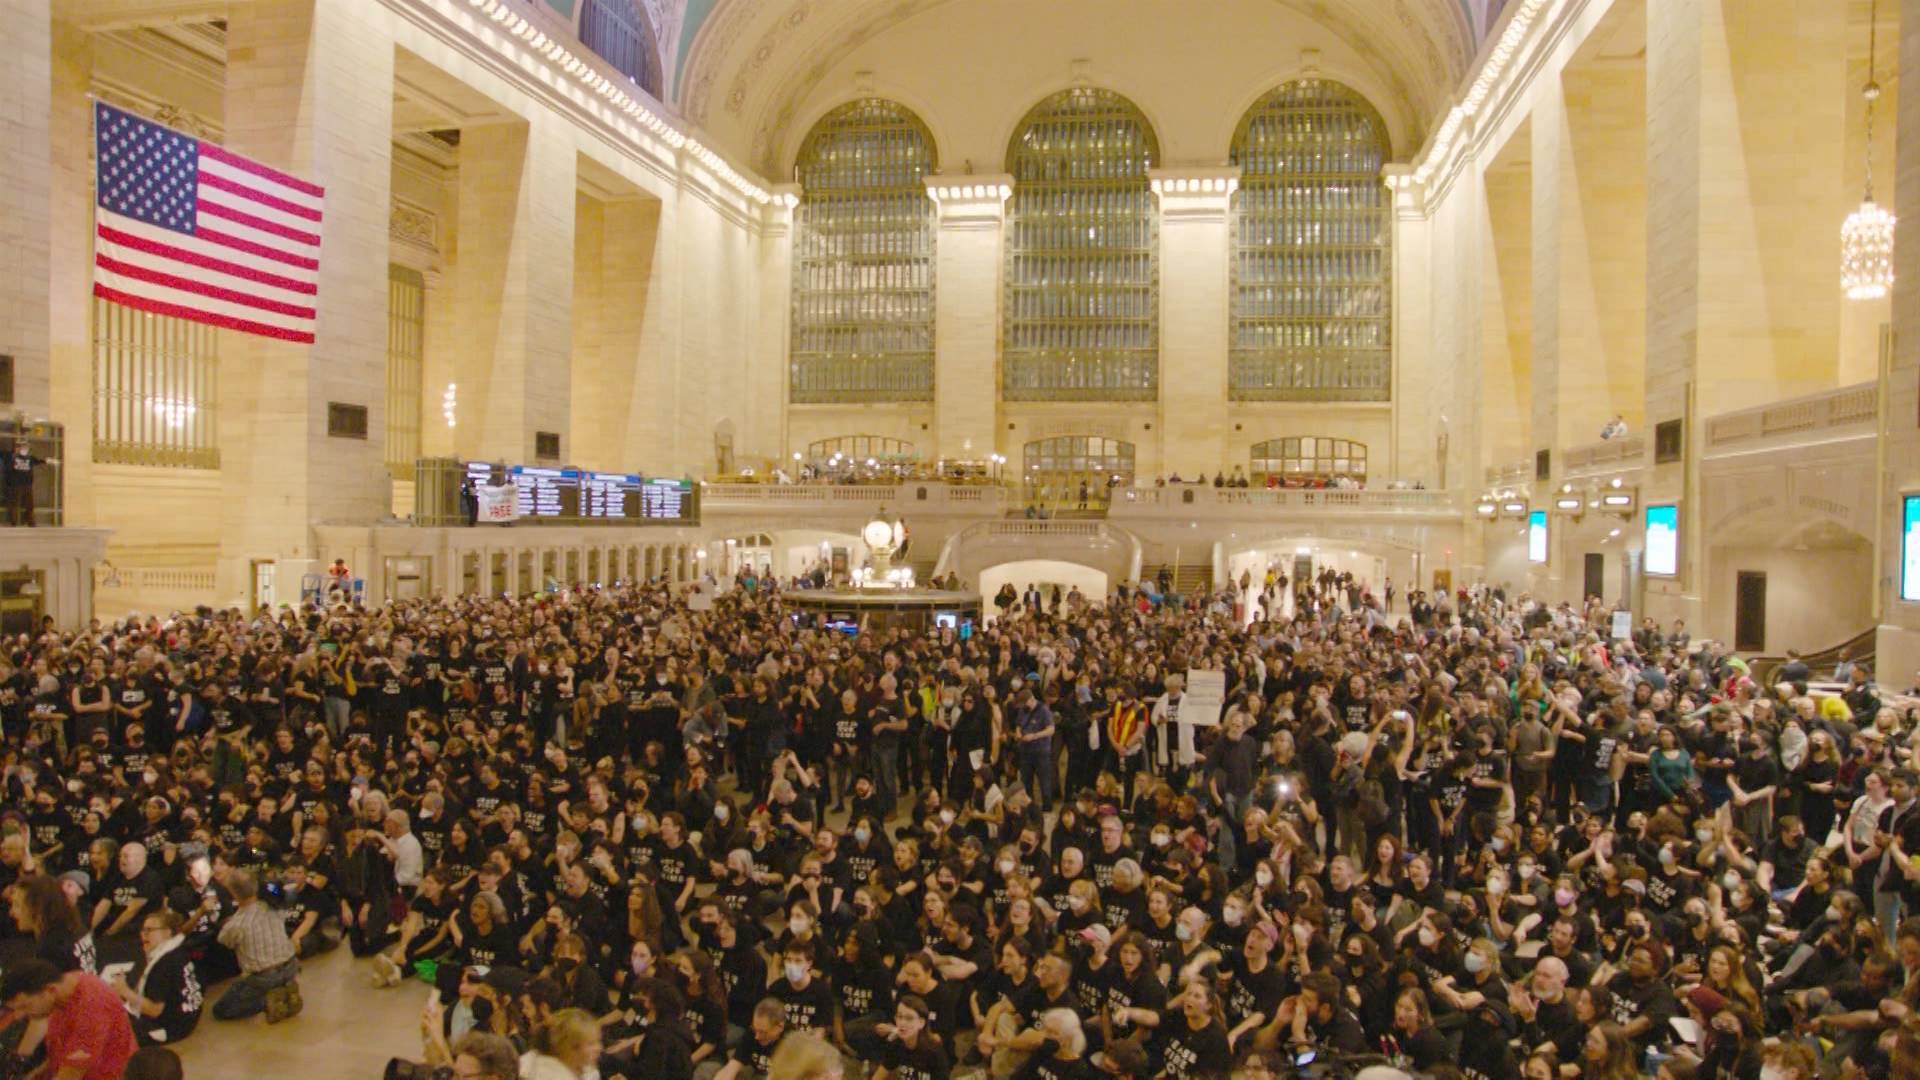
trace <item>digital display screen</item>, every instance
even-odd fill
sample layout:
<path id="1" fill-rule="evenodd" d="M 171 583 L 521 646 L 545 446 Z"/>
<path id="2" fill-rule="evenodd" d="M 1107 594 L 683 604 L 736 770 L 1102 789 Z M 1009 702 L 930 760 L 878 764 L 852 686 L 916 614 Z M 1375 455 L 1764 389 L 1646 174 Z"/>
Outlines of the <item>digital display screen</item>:
<path id="1" fill-rule="evenodd" d="M 1548 539 L 1547 512 L 1543 510 L 1533 510 L 1528 516 L 1527 546 L 1529 562 L 1545 564 L 1548 560 Z"/>
<path id="2" fill-rule="evenodd" d="M 1920 601 L 1920 493 L 1903 496 L 1903 510 L 1902 517 L 1900 598 L 1904 601 Z"/>
<path id="3" fill-rule="evenodd" d="M 1678 513 L 1676 505 L 1649 505 L 1645 511 L 1645 569 L 1647 574 L 1657 576 L 1673 576 L 1677 574 L 1679 549 L 1678 540 Z"/>
<path id="4" fill-rule="evenodd" d="M 951 629 L 958 629 L 958 613 L 946 612 L 940 612 L 935 615 L 936 626 Z"/>
<path id="5" fill-rule="evenodd" d="M 698 518 L 694 483 L 684 480 L 650 478 L 637 474 L 610 473 L 551 466 L 502 465 L 470 461 L 463 466 L 466 478 L 474 489 L 513 486 L 513 516 L 529 523 L 582 524 L 697 524 Z"/>

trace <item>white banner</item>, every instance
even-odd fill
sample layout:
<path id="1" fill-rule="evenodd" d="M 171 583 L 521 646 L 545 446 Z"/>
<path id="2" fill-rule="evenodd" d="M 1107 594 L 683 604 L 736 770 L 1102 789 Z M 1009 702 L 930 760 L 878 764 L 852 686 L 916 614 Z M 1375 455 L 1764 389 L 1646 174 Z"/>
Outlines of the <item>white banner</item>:
<path id="1" fill-rule="evenodd" d="M 1225 680 L 1223 671 L 1190 669 L 1187 673 L 1183 697 L 1180 706 L 1178 718 L 1180 723 L 1198 726 L 1216 726 L 1220 723 L 1224 704 Z"/>
<path id="2" fill-rule="evenodd" d="M 512 483 L 496 486 L 480 486 L 475 489 L 478 506 L 478 521 L 488 523 L 504 523 L 516 520 L 518 516 L 516 486 Z"/>

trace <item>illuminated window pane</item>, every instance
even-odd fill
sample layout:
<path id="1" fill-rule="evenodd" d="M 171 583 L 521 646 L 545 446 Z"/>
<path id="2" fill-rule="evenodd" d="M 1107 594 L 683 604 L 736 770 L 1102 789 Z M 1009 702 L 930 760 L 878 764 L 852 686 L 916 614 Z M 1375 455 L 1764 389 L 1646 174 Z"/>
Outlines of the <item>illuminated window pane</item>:
<path id="1" fill-rule="evenodd" d="M 1323 79 L 1289 83 L 1267 95 L 1244 116 L 1232 144 L 1232 159 L 1243 170 L 1234 203 L 1229 389 L 1232 400 L 1386 401 L 1390 392 L 1391 196 L 1380 175 L 1389 151 L 1387 131 L 1378 113 L 1352 89 Z"/>
<path id="2" fill-rule="evenodd" d="M 583 0 L 579 29 L 582 44 L 605 60 L 658 100 L 660 94 L 660 59 L 653 28 L 634 0 Z"/>
<path id="3" fill-rule="evenodd" d="M 1025 485 L 1024 499 L 1028 504 L 1050 509 L 1076 509 L 1082 506 L 1079 494 L 1083 482 L 1088 492 L 1084 508 L 1095 509 L 1106 506 L 1112 489 L 1132 486 L 1135 463 L 1135 444 L 1098 436 L 1062 436 L 1026 443 L 1023 454 L 1022 475 Z"/>
<path id="4" fill-rule="evenodd" d="M 1007 214 L 1006 307 L 1003 346 L 1003 396 L 1009 400 L 1150 401 L 1158 398 L 1157 215 L 1147 173 L 1159 156 L 1155 134 L 1135 105 L 1111 91 L 1081 87 L 1057 93 L 1034 108 L 1018 128 L 1008 148 L 1008 168 L 1015 180 Z"/>
<path id="5" fill-rule="evenodd" d="M 873 460 L 890 462 L 909 460 L 915 457 L 915 443 L 897 438 L 872 435 L 847 435 L 809 442 L 807 456 L 810 461 L 819 462 L 826 461 L 836 456 L 857 461 Z"/>
<path id="6" fill-rule="evenodd" d="M 220 466 L 215 420 L 217 399 L 218 333 L 212 326 L 164 315 L 151 314 L 93 298 L 94 351 L 93 461 L 105 463 L 214 469 Z"/>
<path id="7" fill-rule="evenodd" d="M 391 264 L 389 280 L 387 391 L 385 453 L 390 474 L 397 479 L 412 479 L 421 450 L 421 427 L 424 321 L 424 276 L 417 271 Z"/>
<path id="8" fill-rule="evenodd" d="M 791 356 L 791 400 L 797 403 L 849 401 L 927 401 L 933 398 L 933 307 L 935 219 L 922 179 L 938 167 L 932 138 L 919 119 L 896 102 L 866 98 L 840 107 L 820 119 L 801 148 L 797 169 L 803 195 L 796 211 Z"/>
<path id="9" fill-rule="evenodd" d="M 1251 448 L 1249 474 L 1254 482 L 1290 486 L 1312 485 L 1347 479 L 1364 482 L 1367 475 L 1367 446 L 1363 443 L 1344 439 L 1323 437 L 1286 437 L 1257 443 Z"/>

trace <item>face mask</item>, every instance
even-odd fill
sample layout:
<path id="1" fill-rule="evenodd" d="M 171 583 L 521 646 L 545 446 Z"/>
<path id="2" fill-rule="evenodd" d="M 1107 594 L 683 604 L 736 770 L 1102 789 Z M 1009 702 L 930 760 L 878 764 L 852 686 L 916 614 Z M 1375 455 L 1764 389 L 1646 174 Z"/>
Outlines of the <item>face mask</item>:
<path id="1" fill-rule="evenodd" d="M 797 983 L 806 977 L 808 970 L 804 963 L 790 961 L 783 964 L 783 972 L 789 982 Z"/>
<path id="2" fill-rule="evenodd" d="M 810 929 L 810 921 L 803 917 L 793 917 L 789 923 L 789 929 L 796 937 L 805 933 Z"/>
<path id="3" fill-rule="evenodd" d="M 1675 857 L 1671 849 L 1663 848 L 1659 853 L 1659 861 L 1663 867 L 1671 868 L 1675 863 Z"/>
<path id="4" fill-rule="evenodd" d="M 724 823 L 730 818 L 730 808 L 723 804 L 715 807 L 714 814 L 716 821 Z"/>
<path id="5" fill-rule="evenodd" d="M 651 958 L 636 958 L 632 959 L 630 964 L 631 968 L 636 975 L 644 975 L 651 970 L 652 962 Z"/>
<path id="6" fill-rule="evenodd" d="M 1697 841 L 1703 844 L 1711 842 L 1713 835 L 1713 831 L 1709 828 L 1696 829 L 1696 835 Z"/>
<path id="7" fill-rule="evenodd" d="M 857 842 L 863 844 L 867 843 L 871 838 L 871 831 L 864 827 L 854 829 L 854 837 Z"/>
<path id="8" fill-rule="evenodd" d="M 1764 1064 L 1759 1071 L 1759 1080 L 1785 1080 L 1786 1074 L 1784 1070 L 1777 1066 L 1770 1064 Z"/>
<path id="9" fill-rule="evenodd" d="M 1504 893 L 1506 889 L 1506 882 L 1498 877 L 1489 879 L 1486 885 L 1486 891 L 1489 895 L 1498 896 Z"/>
<path id="10" fill-rule="evenodd" d="M 951 825 L 955 819 L 955 815 L 953 811 L 949 810 L 942 810 L 939 815 L 939 819 L 943 825 Z"/>
<path id="11" fill-rule="evenodd" d="M 1075 913 L 1084 913 L 1088 907 L 1088 903 L 1085 899 L 1078 897 L 1070 897 L 1068 901 L 1069 909 Z"/>
<path id="12" fill-rule="evenodd" d="M 996 865 L 999 874 L 1004 877 L 1012 874 L 1015 868 L 1015 863 L 1011 860 L 1000 860 Z"/>
<path id="13" fill-rule="evenodd" d="M 1238 908 L 1229 907 L 1223 910 L 1222 917 L 1224 923 L 1230 927 L 1238 927 L 1244 919 L 1244 912 Z"/>
<path id="14" fill-rule="evenodd" d="M 156 772 L 149 770 L 142 773 L 142 778 L 145 784 L 150 786 L 156 783 L 158 777 Z"/>
<path id="15" fill-rule="evenodd" d="M 1507 841 L 1501 837 L 1494 837 L 1491 842 L 1492 849 L 1496 854 L 1505 852 L 1507 846 Z"/>
<path id="16" fill-rule="evenodd" d="M 1171 841 L 1170 836 L 1162 834 L 1156 834 L 1151 837 L 1151 845 L 1157 848 L 1162 848 L 1168 846 Z"/>
<path id="17" fill-rule="evenodd" d="M 1572 889 L 1562 888 L 1555 891 L 1554 898 L 1557 905 L 1561 907 L 1569 907 L 1573 905 L 1577 897 Z"/>
<path id="18" fill-rule="evenodd" d="M 1477 974 L 1486 969 L 1486 962 L 1480 954 L 1475 952 L 1468 952 L 1463 960 L 1464 968 L 1471 974 Z"/>
<path id="19" fill-rule="evenodd" d="M 1438 939 L 1437 935 L 1433 930 L 1423 927 L 1418 934 L 1419 943 L 1424 947 L 1431 948 L 1437 944 Z"/>
<path id="20" fill-rule="evenodd" d="M 1733 890 L 1740 880 L 1738 873 L 1734 871 L 1727 871 L 1723 876 L 1722 880 L 1723 888 L 1730 892 Z"/>
<path id="21" fill-rule="evenodd" d="M 1843 920 L 1844 916 L 1842 911 L 1839 908 L 1830 906 L 1826 911 L 1825 915 L 1828 920 L 1837 923 Z"/>
<path id="22" fill-rule="evenodd" d="M 1270 886 L 1273 880 L 1272 875 L 1269 871 L 1262 870 L 1256 872 L 1255 879 L 1257 884 L 1262 888 Z"/>
<path id="23" fill-rule="evenodd" d="M 1518 868 L 1518 873 L 1522 880 L 1532 879 L 1536 872 L 1535 866 L 1524 864 Z"/>

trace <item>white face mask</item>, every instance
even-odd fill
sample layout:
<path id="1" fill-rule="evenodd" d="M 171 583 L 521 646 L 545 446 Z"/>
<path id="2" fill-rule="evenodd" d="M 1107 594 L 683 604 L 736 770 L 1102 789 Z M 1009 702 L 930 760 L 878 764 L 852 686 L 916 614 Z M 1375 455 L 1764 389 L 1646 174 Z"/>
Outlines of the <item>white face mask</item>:
<path id="1" fill-rule="evenodd" d="M 1015 868 L 1015 864 L 1013 860 L 1000 860 L 997 864 L 997 871 L 1004 877 L 1012 874 Z"/>
<path id="2" fill-rule="evenodd" d="M 797 936 L 803 934 L 809 930 L 811 925 L 809 920 L 803 917 L 794 917 L 790 919 L 789 926 L 790 931 Z"/>
<path id="3" fill-rule="evenodd" d="M 1068 899 L 1068 905 L 1071 911 L 1075 913 L 1082 913 L 1088 909 L 1088 902 L 1083 898 L 1075 896 Z"/>
<path id="4" fill-rule="evenodd" d="M 1498 896 L 1504 893 L 1506 889 L 1506 883 L 1504 879 L 1498 877 L 1494 877 L 1489 879 L 1486 885 L 1486 892 L 1492 896 Z"/>
<path id="5" fill-rule="evenodd" d="M 1480 954 L 1475 952 L 1468 952 L 1463 960 L 1464 967 L 1471 974 L 1477 974 L 1486 969 L 1486 962 Z"/>
<path id="6" fill-rule="evenodd" d="M 1772 1064 L 1763 1064 L 1758 1075 L 1761 1080 L 1785 1080 L 1787 1074 L 1783 1069 Z"/>
<path id="7" fill-rule="evenodd" d="M 1736 887 L 1740 880 L 1738 873 L 1730 870 L 1723 874 L 1722 882 L 1723 888 L 1730 892 Z"/>
<path id="8" fill-rule="evenodd" d="M 954 812 L 950 810 L 942 810 L 938 816 L 943 825 L 951 825 L 955 818 Z"/>
<path id="9" fill-rule="evenodd" d="M 1838 923 L 1842 921 L 1844 917 L 1843 913 L 1838 907 L 1830 906 L 1826 911 L 1826 918 L 1830 921 Z"/>
<path id="10" fill-rule="evenodd" d="M 1165 847 L 1169 844 L 1171 839 L 1169 835 L 1163 834 L 1154 834 L 1151 838 L 1151 845 L 1157 848 Z"/>
<path id="11" fill-rule="evenodd" d="M 798 983 L 807 976 L 808 968 L 804 963 L 794 962 L 786 962 L 783 966 L 783 973 L 789 982 Z"/>
<path id="12" fill-rule="evenodd" d="M 1672 867 L 1676 860 L 1674 854 L 1671 849 L 1664 848 L 1659 851 L 1659 861 L 1663 867 Z"/>
<path id="13" fill-rule="evenodd" d="M 1699 842 L 1704 844 L 1711 842 L 1713 835 L 1713 831 L 1709 828 L 1696 829 L 1696 837 Z"/>
<path id="14" fill-rule="evenodd" d="M 1184 924 L 1176 924 L 1175 929 L 1175 933 L 1176 939 L 1183 942 L 1191 940 L 1192 936 L 1192 932 L 1188 926 Z"/>
<path id="15" fill-rule="evenodd" d="M 1236 927 L 1240 925 L 1244 917 L 1244 912 L 1238 907 L 1228 907 L 1223 910 L 1222 917 L 1224 923 L 1230 927 Z"/>
<path id="16" fill-rule="evenodd" d="M 716 807 L 714 813 L 716 820 L 723 823 L 727 821 L 730 816 L 730 808 L 723 804 Z"/>
<path id="17" fill-rule="evenodd" d="M 1507 847 L 1507 841 L 1502 837 L 1496 837 L 1491 840 L 1492 850 L 1496 853 L 1503 853 Z"/>
<path id="18" fill-rule="evenodd" d="M 871 837 L 871 831 L 863 827 L 854 830 L 854 837 L 857 842 L 863 844 L 867 843 Z"/>
<path id="19" fill-rule="evenodd" d="M 1269 871 L 1262 870 L 1256 872 L 1255 879 L 1257 884 L 1262 888 L 1270 886 L 1273 880 L 1272 875 Z"/>

